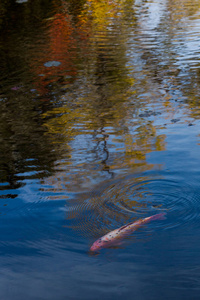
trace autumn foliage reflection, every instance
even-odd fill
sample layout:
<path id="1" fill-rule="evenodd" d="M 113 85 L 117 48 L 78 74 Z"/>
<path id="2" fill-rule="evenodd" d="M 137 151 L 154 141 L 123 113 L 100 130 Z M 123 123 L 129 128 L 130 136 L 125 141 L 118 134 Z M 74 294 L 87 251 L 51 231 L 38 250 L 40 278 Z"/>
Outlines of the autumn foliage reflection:
<path id="1" fill-rule="evenodd" d="M 92 180 L 100 181 L 104 178 L 112 178 L 116 169 L 130 169 L 137 171 L 139 166 L 143 170 L 154 167 L 146 162 L 146 154 L 154 150 L 160 151 L 165 149 L 164 135 L 158 136 L 153 122 L 143 124 L 145 120 L 138 120 L 135 127 L 137 134 L 132 131 L 132 116 L 136 115 L 140 104 L 135 97 L 134 85 L 135 81 L 132 75 L 133 69 L 127 66 L 126 45 L 128 38 L 129 25 L 135 22 L 134 14 L 128 24 L 124 21 L 129 19 L 133 1 L 110 1 L 106 2 L 91 0 L 84 3 L 82 11 L 74 17 L 69 12 L 69 6 L 63 1 L 62 10 L 54 16 L 54 19 L 49 22 L 49 39 L 48 56 L 42 56 L 40 60 L 41 69 L 37 72 L 45 75 L 38 84 L 47 89 L 54 82 L 61 82 L 61 87 L 66 88 L 66 92 L 60 97 L 60 104 L 43 115 L 48 132 L 52 137 L 54 145 L 59 144 L 64 149 L 68 149 L 67 155 L 64 159 L 67 165 L 68 173 L 58 172 L 55 178 L 48 178 L 55 184 L 58 179 L 62 181 L 65 188 L 72 189 L 78 187 L 88 186 Z M 46 68 L 43 63 L 47 61 L 58 61 L 62 64 L 57 67 Z M 68 175 L 72 179 L 74 187 L 68 184 Z M 78 173 L 74 172 L 74 168 L 79 169 Z M 78 142 L 80 147 L 74 147 Z"/>
<path id="2" fill-rule="evenodd" d="M 52 90 L 52 86 L 63 86 L 69 82 L 73 82 L 77 75 L 77 71 L 80 58 L 78 57 L 80 56 L 79 49 L 84 47 L 88 37 L 88 32 L 86 32 L 81 21 L 75 25 L 72 17 L 69 13 L 65 4 L 60 11 L 47 21 L 48 24 L 47 39 L 45 44 L 42 44 L 42 49 L 37 49 L 36 54 L 37 55 L 34 59 L 32 69 L 37 77 L 36 83 L 36 87 L 40 93 L 43 96 Z"/>

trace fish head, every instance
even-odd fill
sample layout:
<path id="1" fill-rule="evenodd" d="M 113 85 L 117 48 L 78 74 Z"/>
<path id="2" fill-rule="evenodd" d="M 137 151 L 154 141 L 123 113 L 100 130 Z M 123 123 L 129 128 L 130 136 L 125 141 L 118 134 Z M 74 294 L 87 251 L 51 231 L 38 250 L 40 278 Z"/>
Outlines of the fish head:
<path id="1" fill-rule="evenodd" d="M 107 247 L 106 246 L 106 242 L 101 238 L 100 238 L 94 242 L 90 248 L 90 251 L 95 252 L 97 252 L 103 248 Z"/>

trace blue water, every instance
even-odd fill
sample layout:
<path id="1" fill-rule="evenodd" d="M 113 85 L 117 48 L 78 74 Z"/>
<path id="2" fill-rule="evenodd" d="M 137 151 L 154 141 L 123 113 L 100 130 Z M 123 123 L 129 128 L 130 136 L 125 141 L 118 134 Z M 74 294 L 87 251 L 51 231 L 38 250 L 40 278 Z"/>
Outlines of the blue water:
<path id="1" fill-rule="evenodd" d="M 0 3 L 0 199 L 0 253 L 1 257 L 0 278 L 0 300 L 73 300 L 123 299 L 154 300 L 159 299 L 194 300 L 199 299 L 200 285 L 200 243 L 198 237 L 200 233 L 200 155 L 199 61 L 200 57 L 200 9 L 198 1 L 185 0 L 180 2 L 151 0 L 119 1 L 49 1 L 14 1 L 8 0 Z M 161 212 L 166 212 L 166 220 L 155 221 L 142 227 L 126 239 L 122 245 L 102 250 L 92 256 L 89 250 L 94 241 L 110 231 L 130 222 Z"/>

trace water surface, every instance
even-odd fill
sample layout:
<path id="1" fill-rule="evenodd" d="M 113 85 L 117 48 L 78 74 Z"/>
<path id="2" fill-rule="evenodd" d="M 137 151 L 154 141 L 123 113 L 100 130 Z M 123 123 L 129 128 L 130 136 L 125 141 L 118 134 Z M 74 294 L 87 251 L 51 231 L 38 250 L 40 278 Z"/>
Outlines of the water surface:
<path id="1" fill-rule="evenodd" d="M 200 56 L 200 5 L 198 1 L 184 0 L 178 2 L 169 0 L 163 1 L 122 0 L 105 2 L 100 0 L 77 1 L 5 0 L 0 3 L 0 159 L 0 212 L 1 224 L 0 251 L 1 255 L 0 298 L 8 300 L 121 299 L 153 300 L 158 299 L 194 300 L 199 299 L 200 285 L 200 243 L 198 237 L 200 233 L 200 187 L 199 158 L 200 130 L 199 80 Z M 88 251 L 92 243 L 102 235 L 129 222 L 161 212 L 167 212 L 167 220 L 154 222 L 140 229 L 120 247 L 103 250 L 99 255 L 91 256 Z"/>

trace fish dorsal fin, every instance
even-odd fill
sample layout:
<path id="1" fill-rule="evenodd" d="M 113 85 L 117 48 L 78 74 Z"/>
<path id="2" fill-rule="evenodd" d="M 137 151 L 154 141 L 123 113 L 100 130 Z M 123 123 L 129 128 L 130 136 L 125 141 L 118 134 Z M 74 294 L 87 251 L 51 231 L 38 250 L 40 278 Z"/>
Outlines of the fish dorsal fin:
<path id="1" fill-rule="evenodd" d="M 129 223 L 119 228 L 119 232 L 120 231 L 124 229 L 130 225 L 134 223 L 132 222 Z"/>
<path id="2" fill-rule="evenodd" d="M 140 224 L 144 223 L 143 222 L 142 223 L 143 219 L 140 219 L 134 222 L 131 222 L 125 225 L 120 228 L 119 227 L 119 231 L 120 231 L 131 225 L 136 224 L 134 225 L 138 225 L 138 222 Z"/>

